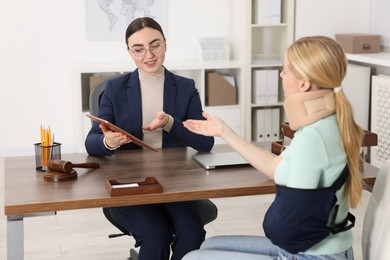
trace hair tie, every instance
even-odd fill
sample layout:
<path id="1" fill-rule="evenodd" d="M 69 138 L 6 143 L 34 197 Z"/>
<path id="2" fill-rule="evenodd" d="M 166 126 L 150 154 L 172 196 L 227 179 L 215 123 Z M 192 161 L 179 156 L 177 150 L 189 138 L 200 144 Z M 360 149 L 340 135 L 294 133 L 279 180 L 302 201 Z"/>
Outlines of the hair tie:
<path id="1" fill-rule="evenodd" d="M 341 86 L 337 86 L 339 87 L 336 87 L 333 89 L 335 93 L 336 93 L 342 90 Z"/>

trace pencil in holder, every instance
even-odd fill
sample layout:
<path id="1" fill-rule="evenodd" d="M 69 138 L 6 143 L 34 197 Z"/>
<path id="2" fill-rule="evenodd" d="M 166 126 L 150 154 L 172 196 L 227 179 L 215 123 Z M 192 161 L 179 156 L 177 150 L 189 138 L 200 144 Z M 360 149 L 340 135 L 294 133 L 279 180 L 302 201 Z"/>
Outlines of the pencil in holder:
<path id="1" fill-rule="evenodd" d="M 47 168 L 49 159 L 61 159 L 61 143 L 55 142 L 52 145 L 44 146 L 40 143 L 34 143 L 35 149 L 36 170 L 45 171 L 49 168 Z"/>

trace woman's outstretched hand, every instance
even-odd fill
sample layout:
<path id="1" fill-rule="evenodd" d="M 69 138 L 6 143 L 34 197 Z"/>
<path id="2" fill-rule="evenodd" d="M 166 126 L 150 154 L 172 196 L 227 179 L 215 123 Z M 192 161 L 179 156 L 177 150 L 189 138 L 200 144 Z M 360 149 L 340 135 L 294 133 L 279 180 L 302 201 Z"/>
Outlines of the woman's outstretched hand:
<path id="1" fill-rule="evenodd" d="M 225 122 L 217 117 L 210 114 L 206 112 L 201 113 L 206 119 L 207 120 L 197 120 L 189 119 L 183 122 L 184 127 L 188 129 L 190 131 L 194 133 L 203 135 L 208 136 L 216 136 L 221 137 L 223 134 L 225 130 L 226 126 Z"/>
<path id="2" fill-rule="evenodd" d="M 274 174 L 276 167 L 281 160 L 282 156 L 277 156 L 269 151 L 248 142 L 242 137 L 231 129 L 224 121 L 206 112 L 201 113 L 207 120 L 194 120 L 190 119 L 183 122 L 184 127 L 194 133 L 209 136 L 215 136 L 223 138 L 226 143 L 230 146 L 244 158 L 254 167 L 272 179 L 274 178 Z"/>
<path id="3" fill-rule="evenodd" d="M 156 129 L 162 128 L 167 124 L 169 116 L 163 111 L 158 111 L 154 119 L 149 125 L 143 126 L 143 130 L 152 131 Z"/>

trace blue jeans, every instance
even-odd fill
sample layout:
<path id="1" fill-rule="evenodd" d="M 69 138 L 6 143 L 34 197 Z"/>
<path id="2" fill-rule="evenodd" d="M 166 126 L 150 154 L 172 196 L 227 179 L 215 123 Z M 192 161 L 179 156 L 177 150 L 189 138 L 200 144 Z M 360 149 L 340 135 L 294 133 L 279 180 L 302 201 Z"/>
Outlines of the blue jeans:
<path id="1" fill-rule="evenodd" d="M 256 236 L 216 236 L 208 239 L 203 243 L 200 249 L 189 253 L 182 260 L 222 260 L 229 259 L 252 260 L 354 260 L 352 247 L 344 252 L 336 254 L 326 255 L 291 254 L 275 245 L 266 237 Z"/>

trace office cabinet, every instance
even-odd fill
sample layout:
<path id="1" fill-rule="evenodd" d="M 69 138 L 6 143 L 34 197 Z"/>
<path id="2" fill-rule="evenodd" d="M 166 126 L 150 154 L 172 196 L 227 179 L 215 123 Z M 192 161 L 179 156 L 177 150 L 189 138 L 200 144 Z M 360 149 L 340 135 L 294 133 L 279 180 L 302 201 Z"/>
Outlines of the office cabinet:
<path id="1" fill-rule="evenodd" d="M 247 20 L 247 27 L 250 28 L 247 38 L 247 48 L 249 51 L 246 59 L 248 71 L 247 76 L 248 92 L 246 102 L 248 118 L 247 127 L 247 135 L 253 141 L 258 141 L 262 139 L 258 134 L 262 132 L 258 128 L 259 127 L 267 129 L 272 127 L 276 120 L 280 122 L 286 120 L 283 111 L 283 94 L 282 83 L 279 79 L 279 74 L 283 67 L 284 54 L 289 45 L 294 41 L 294 14 L 295 0 L 251 0 L 249 4 Z M 280 111 L 280 113 L 273 113 L 279 117 L 266 116 L 264 120 L 259 121 L 259 115 L 269 115 L 269 110 Z M 273 140 L 279 139 L 279 133 L 273 135 Z"/>

